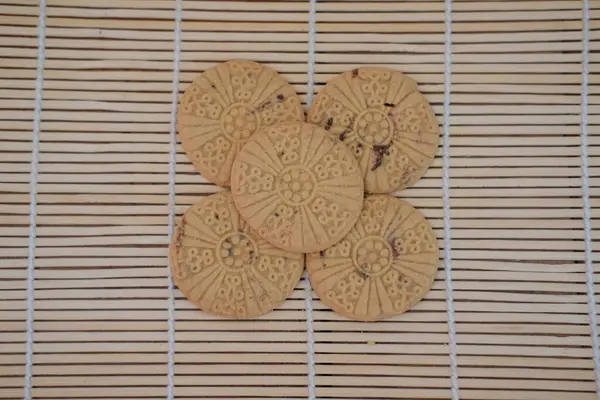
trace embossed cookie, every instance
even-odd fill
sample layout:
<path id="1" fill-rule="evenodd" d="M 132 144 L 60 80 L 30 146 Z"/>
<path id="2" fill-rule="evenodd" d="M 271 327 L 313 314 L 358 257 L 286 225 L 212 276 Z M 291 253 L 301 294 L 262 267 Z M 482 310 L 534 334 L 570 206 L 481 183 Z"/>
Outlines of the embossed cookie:
<path id="1" fill-rule="evenodd" d="M 307 255 L 307 268 L 313 289 L 323 302 L 337 312 L 349 318 L 366 321 L 377 320 L 403 313 L 420 301 L 431 288 L 437 271 L 439 251 L 434 233 L 429 223 L 421 213 L 403 200 L 387 195 L 369 195 L 365 200 L 359 220 L 345 238 L 331 248 L 321 252 Z"/>
<path id="2" fill-rule="evenodd" d="M 304 255 L 281 250 L 256 235 L 240 217 L 234 206 L 230 192 L 222 192 L 204 198 L 186 211 L 175 231 L 170 248 L 170 261 L 173 279 L 183 294 L 202 310 L 217 315 L 235 318 L 249 318 L 265 314 L 281 304 L 291 293 L 301 277 L 304 267 Z"/>
<path id="3" fill-rule="evenodd" d="M 231 184 L 234 200 L 241 215 L 261 236 L 282 249 L 303 253 L 323 250 L 340 240 L 352 227 L 358 218 L 363 202 L 363 182 L 355 158 L 342 143 L 333 139 L 321 127 L 304 123 L 288 123 L 264 129 L 252 137 L 239 153 L 233 167 Z"/>
<path id="4" fill-rule="evenodd" d="M 183 148 L 197 170 L 209 180 L 221 186 L 229 186 L 231 167 L 237 153 L 247 139 L 262 127 L 288 121 L 304 121 L 304 113 L 300 99 L 290 84 L 274 70 L 252 61 L 235 60 L 220 64 L 200 74 L 186 90 L 181 98 L 177 118 L 177 127 Z"/>
<path id="5" fill-rule="evenodd" d="M 433 161 L 439 141 L 439 128 L 434 114 L 427 100 L 418 90 L 417 84 L 409 77 L 392 69 L 370 67 L 357 69 L 343 74 L 331 80 L 317 96 L 308 114 L 308 122 L 320 125 L 349 147 L 359 162 L 361 171 L 365 179 L 365 191 L 369 193 L 389 193 L 412 185 L 421 178 Z"/>

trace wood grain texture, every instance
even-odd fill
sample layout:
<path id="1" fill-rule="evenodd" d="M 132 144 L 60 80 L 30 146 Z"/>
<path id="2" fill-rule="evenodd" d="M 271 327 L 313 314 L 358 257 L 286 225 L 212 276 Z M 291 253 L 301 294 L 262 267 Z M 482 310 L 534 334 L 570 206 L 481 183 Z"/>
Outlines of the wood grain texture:
<path id="1" fill-rule="evenodd" d="M 454 296 L 460 393 L 465 400 L 587 400 L 596 399 L 586 287 L 580 146 L 582 46 L 582 1 L 452 1 L 452 78 L 450 110 L 450 192 Z M 33 364 L 34 399 L 165 398 L 167 393 L 168 325 L 167 269 L 170 129 L 171 122 L 175 4 L 174 0 L 48 0 L 38 189 Z M 0 286 L 0 398 L 23 399 L 30 175 L 39 6 L 38 0 L 0 0 Z M 444 274 L 440 269 L 429 295 L 410 312 L 384 322 L 367 324 L 349 321 L 312 299 L 317 397 L 336 399 L 448 399 L 451 395 Z M 177 291 L 175 302 L 175 398 L 308 398 L 304 279 L 288 301 L 275 311 L 254 321 L 224 321 L 199 312 Z M 368 64 L 398 69 L 415 79 L 442 125 L 444 94 L 445 1 L 317 1 L 315 92 L 336 75 Z M 199 72 L 232 58 L 253 59 L 280 71 L 304 101 L 308 87 L 308 1 L 183 1 L 180 88 L 181 94 Z M 600 3 L 590 0 L 589 148 L 592 242 L 595 261 L 598 257 L 600 176 Z M 442 238 L 441 146 L 429 170 L 415 186 L 397 193 L 417 207 L 430 220 L 438 238 Z M 195 173 L 181 148 L 177 148 L 175 185 L 177 216 L 202 196 L 221 190 Z"/>

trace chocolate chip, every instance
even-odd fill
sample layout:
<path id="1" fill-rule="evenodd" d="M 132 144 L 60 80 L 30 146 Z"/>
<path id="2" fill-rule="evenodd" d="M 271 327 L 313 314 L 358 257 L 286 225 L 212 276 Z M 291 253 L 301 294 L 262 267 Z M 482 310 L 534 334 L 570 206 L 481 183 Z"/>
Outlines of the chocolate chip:
<path id="1" fill-rule="evenodd" d="M 388 149 L 390 148 L 391 144 L 390 142 L 389 144 L 385 145 L 375 145 L 373 146 L 373 150 L 375 158 L 373 166 L 370 171 L 374 171 L 379 168 L 382 164 L 384 155 L 389 155 L 389 153 Z"/>
<path id="2" fill-rule="evenodd" d="M 333 123 L 333 118 L 331 117 L 326 120 L 326 123 L 324 128 L 327 130 L 328 130 L 332 127 Z"/>

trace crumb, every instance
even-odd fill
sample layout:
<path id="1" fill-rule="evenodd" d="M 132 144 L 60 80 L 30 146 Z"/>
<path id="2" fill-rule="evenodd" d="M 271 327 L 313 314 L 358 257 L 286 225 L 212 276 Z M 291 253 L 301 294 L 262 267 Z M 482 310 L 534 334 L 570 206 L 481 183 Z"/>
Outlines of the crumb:
<path id="1" fill-rule="evenodd" d="M 352 72 L 352 78 L 356 78 L 358 76 L 359 72 L 359 70 L 357 69 L 353 69 Z"/>
<path id="2" fill-rule="evenodd" d="M 271 103 L 271 102 L 267 100 L 258 106 L 253 112 L 256 111 L 261 112 L 268 107 Z"/>
<path id="3" fill-rule="evenodd" d="M 355 272 L 357 272 L 359 276 L 361 276 L 364 280 L 368 279 L 368 275 L 361 269 L 359 269 Z M 366 269 L 367 267 L 366 263 L 365 265 L 361 265 L 361 268 Z"/>
<path id="4" fill-rule="evenodd" d="M 375 345 L 376 343 L 375 341 L 371 340 L 370 340 L 366 343 L 369 345 Z"/>

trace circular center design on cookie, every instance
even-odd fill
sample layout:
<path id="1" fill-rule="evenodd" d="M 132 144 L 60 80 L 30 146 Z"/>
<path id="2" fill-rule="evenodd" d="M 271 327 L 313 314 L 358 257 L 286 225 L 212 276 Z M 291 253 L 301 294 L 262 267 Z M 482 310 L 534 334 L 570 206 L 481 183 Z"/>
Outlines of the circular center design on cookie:
<path id="1" fill-rule="evenodd" d="M 284 168 L 279 175 L 277 187 L 278 194 L 280 195 L 286 204 L 295 206 L 307 203 L 313 196 L 317 183 L 316 178 L 312 171 L 301 165 L 295 165 Z"/>
<path id="2" fill-rule="evenodd" d="M 217 253 L 220 264 L 227 269 L 235 271 L 239 271 L 252 265 L 258 258 L 258 247 L 254 240 L 246 234 L 241 232 L 235 232 L 221 239 L 221 240 L 217 247 Z"/>
<path id="3" fill-rule="evenodd" d="M 364 144 L 368 146 L 385 145 L 392 133 L 392 125 L 386 113 L 378 109 L 367 109 L 358 115 L 355 121 L 354 128 L 359 140 Z"/>
<path id="4" fill-rule="evenodd" d="M 223 131 L 228 137 L 234 141 L 246 141 L 257 129 L 259 124 L 256 114 L 249 109 L 242 103 L 235 103 L 228 107 L 224 112 L 221 121 L 221 127 Z"/>
<path id="5" fill-rule="evenodd" d="M 377 236 L 371 236 L 361 239 L 355 246 L 352 256 L 355 267 L 369 276 L 375 276 L 380 274 L 390 268 L 392 259 L 392 250 L 390 245 L 383 239 Z"/>

